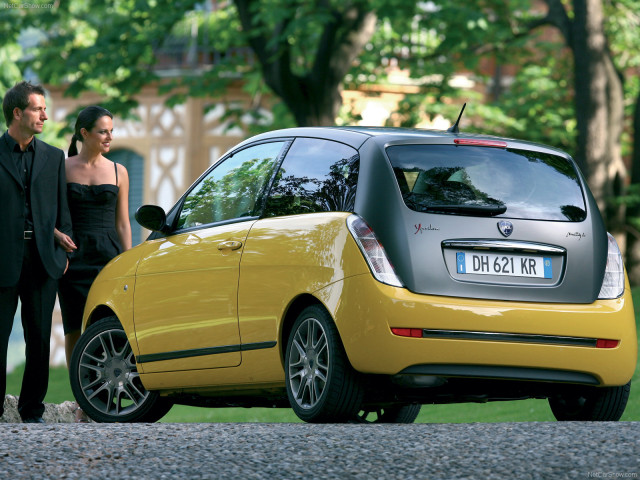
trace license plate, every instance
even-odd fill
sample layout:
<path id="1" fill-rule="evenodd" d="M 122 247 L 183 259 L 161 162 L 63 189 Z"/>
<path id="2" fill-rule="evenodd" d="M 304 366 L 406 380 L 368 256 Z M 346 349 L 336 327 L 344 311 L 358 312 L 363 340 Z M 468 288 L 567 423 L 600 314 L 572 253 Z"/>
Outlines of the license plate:
<path id="1" fill-rule="evenodd" d="M 456 252 L 457 268 L 457 273 L 462 274 L 471 274 L 494 275 L 522 277 L 552 278 L 552 259 L 545 257 L 492 254 L 488 253 Z"/>

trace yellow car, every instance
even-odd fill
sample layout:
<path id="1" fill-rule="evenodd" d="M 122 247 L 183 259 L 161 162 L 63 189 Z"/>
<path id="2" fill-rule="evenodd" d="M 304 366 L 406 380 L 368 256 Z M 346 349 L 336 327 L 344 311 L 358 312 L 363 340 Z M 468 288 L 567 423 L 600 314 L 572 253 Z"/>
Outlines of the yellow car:
<path id="1" fill-rule="evenodd" d="M 607 233 L 591 193 L 573 160 L 565 153 L 549 147 L 516 140 L 448 132 L 386 128 L 336 127 L 285 129 L 262 134 L 240 143 L 205 172 L 167 214 L 158 206 L 143 205 L 136 214 L 139 223 L 153 232 L 144 243 L 120 255 L 105 267 L 92 286 L 85 310 L 83 333 L 73 353 L 70 370 L 72 388 L 79 405 L 92 419 L 102 422 L 156 421 L 174 405 L 290 407 L 305 422 L 414 422 L 422 404 L 546 398 L 558 420 L 618 420 L 624 411 L 637 358 L 637 336 L 630 292 L 617 242 Z"/>

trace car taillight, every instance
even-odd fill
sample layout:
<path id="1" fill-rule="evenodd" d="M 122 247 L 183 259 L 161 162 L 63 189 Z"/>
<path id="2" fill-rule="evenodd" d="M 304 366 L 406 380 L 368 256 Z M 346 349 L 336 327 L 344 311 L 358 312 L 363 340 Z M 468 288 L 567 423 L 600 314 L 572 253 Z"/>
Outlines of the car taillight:
<path id="1" fill-rule="evenodd" d="M 383 247 L 370 227 L 362 218 L 357 215 L 352 215 L 347 218 L 347 226 L 359 247 L 371 270 L 374 276 L 378 281 L 392 286 L 401 287 L 403 286 L 401 282 L 396 275 Z"/>
<path id="2" fill-rule="evenodd" d="M 624 266 L 622 256 L 616 241 L 612 235 L 608 233 L 608 250 L 606 268 L 601 289 L 598 298 L 601 299 L 612 299 L 620 297 L 624 292 L 625 285 Z"/>
<path id="3" fill-rule="evenodd" d="M 478 139 L 471 139 L 461 138 L 459 139 L 454 139 L 454 144 L 458 145 L 475 146 L 495 147 L 500 148 L 507 148 L 507 143 L 503 141 L 486 140 Z"/>

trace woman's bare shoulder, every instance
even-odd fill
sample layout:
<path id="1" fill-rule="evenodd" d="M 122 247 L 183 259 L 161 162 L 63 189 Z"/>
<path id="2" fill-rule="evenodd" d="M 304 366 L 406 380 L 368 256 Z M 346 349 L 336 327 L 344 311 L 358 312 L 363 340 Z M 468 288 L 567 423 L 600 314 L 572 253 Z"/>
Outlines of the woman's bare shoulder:
<path id="1" fill-rule="evenodd" d="M 118 175 L 126 175 L 128 178 L 128 172 L 125 166 L 119 163 L 113 162 L 117 165 L 116 166 L 118 173 Z"/>

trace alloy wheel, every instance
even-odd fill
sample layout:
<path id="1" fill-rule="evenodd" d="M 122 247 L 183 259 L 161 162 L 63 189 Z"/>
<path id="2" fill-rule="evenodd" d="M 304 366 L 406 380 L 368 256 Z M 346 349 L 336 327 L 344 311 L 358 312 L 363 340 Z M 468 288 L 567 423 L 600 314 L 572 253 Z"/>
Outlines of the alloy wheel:
<path id="1" fill-rule="evenodd" d="M 111 416 L 125 416 L 133 412 L 143 405 L 149 394 L 142 384 L 136 367 L 135 360 L 131 347 L 124 331 L 120 329 L 109 329 L 99 333 L 92 338 L 81 351 L 78 372 L 78 378 L 83 398 L 98 412 Z"/>
<path id="2" fill-rule="evenodd" d="M 315 407 L 318 403 L 326 387 L 330 364 L 330 356 L 327 341 L 327 335 L 321 323 L 316 318 L 307 318 L 294 333 L 293 344 L 288 365 L 290 388 L 296 402 L 301 408 L 308 409 Z"/>

